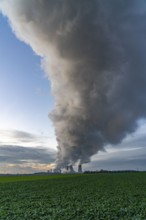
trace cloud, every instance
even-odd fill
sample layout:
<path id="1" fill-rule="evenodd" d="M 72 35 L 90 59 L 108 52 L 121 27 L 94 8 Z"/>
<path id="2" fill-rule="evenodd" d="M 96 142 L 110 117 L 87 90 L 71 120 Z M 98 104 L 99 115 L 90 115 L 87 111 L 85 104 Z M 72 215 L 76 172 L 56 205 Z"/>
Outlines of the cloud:
<path id="1" fill-rule="evenodd" d="M 28 142 L 34 141 L 35 138 L 36 140 L 36 136 L 30 133 L 22 131 L 14 130 L 12 134 L 14 138 L 15 138 L 21 141 Z"/>
<path id="2" fill-rule="evenodd" d="M 113 170 L 124 170 L 133 169 L 146 170 L 146 149 L 145 145 L 146 141 L 145 131 L 146 125 L 144 124 L 145 125 L 141 126 L 135 134 L 131 136 L 127 136 L 127 138 L 121 143 L 115 146 L 113 145 L 108 145 L 105 152 L 103 151 L 100 152 L 92 157 L 91 162 L 90 164 L 84 166 L 84 169 L 98 170 L 102 169 Z"/>
<path id="3" fill-rule="evenodd" d="M 108 144 L 118 144 L 129 134 L 133 132 L 137 129 L 137 121 L 142 118 L 146 118 L 146 77 L 145 73 L 146 65 L 146 44 L 145 37 L 146 1 L 128 0 L 123 1 L 112 0 L 108 1 L 100 0 L 63 0 L 59 1 L 45 0 L 0 0 L 0 10 L 8 17 L 12 27 L 18 38 L 30 45 L 35 52 L 43 58 L 44 65 L 44 69 L 52 83 L 52 89 L 55 99 L 55 107 L 50 116 L 53 122 L 58 143 L 58 155 L 56 163 L 59 167 L 63 167 L 68 164 L 77 162 L 84 163 L 89 162 L 91 157 L 106 146 Z"/>
<path id="4" fill-rule="evenodd" d="M 9 145 L 1 145 L 0 148 L 0 163 L 3 162 L 12 163 L 21 164 L 28 161 L 32 161 L 44 164 L 52 163 L 54 161 L 56 152 L 52 150 L 50 150 L 46 148 L 37 148 L 17 146 Z"/>
<path id="5" fill-rule="evenodd" d="M 1 128 L 0 133 L 0 145 L 13 145 L 17 146 L 40 147 L 38 146 L 47 147 L 49 143 L 50 146 L 51 145 L 50 142 L 49 135 L 42 134 L 35 134 L 23 131 L 17 130 L 2 130 Z M 51 146 L 49 147 L 54 147 L 52 146 Z"/>
<path id="6" fill-rule="evenodd" d="M 111 164 L 121 161 L 125 162 L 139 160 L 142 156 L 144 143 L 139 140 L 134 142 L 138 147 L 133 147 L 132 141 L 128 143 L 118 145 L 127 135 L 134 132 L 138 126 L 138 120 L 142 118 L 146 118 L 146 76 L 145 72 L 146 66 L 146 45 L 145 36 L 146 2 L 143 0 L 139 1 L 135 0 L 120 1 L 114 0 L 109 1 L 97 0 L 81 0 L 77 1 L 71 0 L 54 1 L 50 0 L 6 0 L 8 1 L 0 0 L 0 7 L 4 14 L 7 15 L 14 31 L 18 38 L 30 45 L 37 54 L 44 58 L 44 68 L 52 83 L 52 91 L 55 97 L 55 107 L 50 116 L 54 125 L 58 143 L 58 167 L 66 166 L 68 164 L 77 162 L 84 163 L 89 162 L 90 157 L 102 149 L 108 144 L 115 144 L 119 150 L 119 154 L 114 148 L 105 155 L 106 163 Z M 12 136 L 18 142 L 30 144 L 40 142 L 37 138 L 23 134 L 18 133 Z M 103 156 L 99 153 L 101 162 Z M 138 144 L 143 145 L 139 149 Z M 128 155 L 129 159 L 125 159 Z M 119 149 L 123 146 L 122 150 Z"/>
<path id="7" fill-rule="evenodd" d="M 43 134 L 35 134 L 23 131 L 17 130 L 2 130 L 1 128 L 0 133 L 0 173 L 30 173 L 42 171 L 46 171 L 52 167 L 55 160 L 56 154 L 56 150 L 50 147 L 48 147 L 49 143 L 49 137 Z"/>
<path id="8" fill-rule="evenodd" d="M 33 165 L 33 163 L 29 164 L 7 164 L 3 163 L 2 165 L 1 163 L 1 171 L 0 173 L 3 174 L 28 174 L 28 173 L 30 174 L 38 172 L 44 172 L 42 171 L 46 172 L 47 170 L 51 170 L 54 166 L 54 164 L 38 164 L 38 165 L 34 163 Z"/>
<path id="9" fill-rule="evenodd" d="M 145 157 L 146 159 L 146 152 L 144 156 L 140 155 L 140 157 L 132 153 L 133 156 L 131 156 L 131 153 L 127 155 L 127 153 L 125 152 L 119 152 L 119 154 L 114 154 L 109 158 L 107 160 L 106 156 L 102 158 L 104 160 L 99 160 L 91 161 L 91 162 L 88 166 L 86 165 L 85 164 L 84 169 L 91 170 L 98 170 L 102 169 L 111 170 L 146 170 L 146 162 Z M 128 157 L 129 156 L 131 157 Z"/>
<path id="10" fill-rule="evenodd" d="M 37 148 L 31 147 L 26 147 L 10 145 L 0 145 L 0 164 L 1 170 L 0 172 L 4 173 L 5 171 L 7 174 L 11 167 L 11 172 L 14 173 L 17 167 L 17 173 L 18 171 L 20 172 L 25 170 L 26 173 L 30 172 L 30 170 L 32 170 L 31 172 L 47 170 L 49 167 L 51 163 L 52 165 L 54 161 L 56 156 L 56 151 L 51 149 L 45 148 L 41 148 L 35 147 Z"/>
<path id="11" fill-rule="evenodd" d="M 137 132 L 131 136 L 127 136 L 127 137 L 122 143 L 115 146 L 109 145 L 107 146 L 106 151 L 101 151 L 97 154 L 91 158 L 91 162 L 83 166 L 84 170 L 96 170 L 105 169 L 114 170 L 129 169 L 133 169 L 146 170 L 146 147 L 145 149 L 146 138 L 145 134 L 146 124 L 145 124 L 140 127 Z M 33 147 L 13 145 L 0 145 L 0 166 L 1 170 L 0 172 L 5 173 L 31 173 L 49 170 L 53 165 L 56 155 L 56 151 L 52 149 L 45 147 Z M 26 132 L 22 132 L 16 131 L 18 132 L 14 132 L 16 137 L 20 137 L 24 134 L 25 138 L 29 140 L 34 138 L 34 136 Z"/>

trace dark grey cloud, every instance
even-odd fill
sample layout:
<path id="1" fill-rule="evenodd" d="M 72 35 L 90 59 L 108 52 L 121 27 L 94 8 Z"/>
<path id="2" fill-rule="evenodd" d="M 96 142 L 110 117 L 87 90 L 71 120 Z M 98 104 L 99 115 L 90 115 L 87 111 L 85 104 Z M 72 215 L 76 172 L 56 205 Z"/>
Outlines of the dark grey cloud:
<path id="1" fill-rule="evenodd" d="M 130 169 L 132 170 L 136 169 L 141 170 L 146 170 L 146 149 L 145 145 L 146 141 L 146 137 L 144 131 L 143 132 L 143 133 L 138 132 L 133 135 L 134 136 L 128 137 L 120 144 L 116 146 L 108 146 L 106 152 L 101 152 L 93 157 L 91 163 L 87 165 L 84 166 L 84 169 L 98 170 L 102 169 L 113 170 L 126 170 Z M 142 130 L 144 129 L 145 131 L 145 125 Z"/>
<path id="2" fill-rule="evenodd" d="M 28 147 L 5 145 L 0 145 L 0 163 L 15 164 L 21 164 L 28 163 L 28 165 L 31 161 L 31 163 L 42 164 L 48 164 L 54 162 L 56 154 L 56 152 L 52 150 L 45 148 L 41 148 Z"/>
<path id="3" fill-rule="evenodd" d="M 44 58 L 43 63 L 44 69 L 48 75 L 52 83 L 52 90 L 55 97 L 55 108 L 50 115 L 54 125 L 58 144 L 58 154 L 56 163 L 59 168 L 68 164 L 77 162 L 82 163 L 90 162 L 90 157 L 95 154 L 109 144 L 115 145 L 119 143 L 129 134 L 135 131 L 138 126 L 138 120 L 146 117 L 146 31 L 145 23 L 146 19 L 146 0 L 109 0 L 60 0 L 14 0 L 0 1 L 0 7 L 3 13 L 7 15 L 15 32 L 19 38 L 29 44 L 35 52 Z"/>
<path id="4" fill-rule="evenodd" d="M 146 148 L 144 147 L 140 147 L 134 148 L 127 146 L 127 149 L 124 145 L 124 148 L 119 148 L 118 150 L 115 148 L 110 147 L 107 152 L 103 153 L 99 153 L 99 155 L 95 155 L 92 160 L 90 164 L 86 165 L 84 165 L 84 169 L 87 170 L 98 170 L 102 169 L 111 170 L 130 170 L 128 169 L 135 170 L 146 170 Z"/>

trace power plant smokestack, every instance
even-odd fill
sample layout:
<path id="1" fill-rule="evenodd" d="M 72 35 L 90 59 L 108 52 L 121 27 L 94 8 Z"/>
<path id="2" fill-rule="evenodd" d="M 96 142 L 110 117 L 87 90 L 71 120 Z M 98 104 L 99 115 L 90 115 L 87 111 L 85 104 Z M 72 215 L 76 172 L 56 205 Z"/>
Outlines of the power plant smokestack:
<path id="1" fill-rule="evenodd" d="M 72 165 L 69 166 L 70 173 L 74 173 L 75 172 Z"/>
<path id="2" fill-rule="evenodd" d="M 69 166 L 66 166 L 66 171 L 69 172 Z"/>
<path id="3" fill-rule="evenodd" d="M 80 163 L 78 166 L 78 173 L 82 173 L 82 165 Z"/>
<path id="4" fill-rule="evenodd" d="M 0 0 L 0 9 L 4 15 L 8 16 L 13 29 L 18 38 L 22 40 L 33 48 L 36 54 L 43 58 L 42 65 L 52 85 L 52 92 L 55 98 L 55 106 L 50 116 L 53 123 L 58 144 L 58 153 L 56 163 L 56 170 L 69 164 L 81 163 L 81 164 L 89 162 L 91 157 L 99 151 L 104 149 L 107 144 L 118 144 L 129 134 L 135 131 L 138 125 L 137 122 L 141 119 L 146 118 L 146 13 L 146 0 L 139 0 L 60 0 Z"/>
<path id="5" fill-rule="evenodd" d="M 69 173 L 74 173 L 75 172 L 72 165 L 68 165 L 67 167 L 66 165 L 66 172 Z"/>

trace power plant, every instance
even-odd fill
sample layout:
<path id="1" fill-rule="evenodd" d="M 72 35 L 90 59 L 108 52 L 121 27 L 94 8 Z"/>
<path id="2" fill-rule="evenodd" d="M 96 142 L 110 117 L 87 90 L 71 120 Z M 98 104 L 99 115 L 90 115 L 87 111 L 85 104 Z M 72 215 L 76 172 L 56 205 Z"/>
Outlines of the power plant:
<path id="1" fill-rule="evenodd" d="M 78 166 L 78 173 L 82 173 L 82 165 L 80 163 Z"/>
<path id="2" fill-rule="evenodd" d="M 72 165 L 69 166 L 70 173 L 75 173 L 75 172 Z"/>
<path id="3" fill-rule="evenodd" d="M 73 165 L 68 165 L 67 167 L 66 165 L 65 172 L 66 173 L 75 173 L 75 171 L 73 167 Z M 77 173 L 82 173 L 83 172 L 82 169 L 82 165 L 80 164 L 79 163 Z"/>
<path id="4" fill-rule="evenodd" d="M 72 165 L 68 165 L 67 167 L 66 165 L 66 172 L 69 173 L 75 173 L 75 172 Z"/>

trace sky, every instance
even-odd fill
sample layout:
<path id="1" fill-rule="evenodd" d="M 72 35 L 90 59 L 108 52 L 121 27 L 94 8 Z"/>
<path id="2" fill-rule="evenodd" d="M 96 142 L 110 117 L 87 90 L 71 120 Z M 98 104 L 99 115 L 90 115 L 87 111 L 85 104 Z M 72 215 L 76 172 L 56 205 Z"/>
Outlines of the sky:
<path id="1" fill-rule="evenodd" d="M 16 38 L 9 25 L 7 19 L 0 14 L 0 173 L 30 173 L 50 170 L 54 166 L 57 150 L 57 144 L 52 123 L 48 116 L 49 112 L 54 108 L 54 98 L 51 92 L 51 85 L 41 66 L 41 59 L 28 45 Z M 146 170 L 146 149 L 145 145 L 146 141 L 146 122 L 141 120 L 138 127 L 139 127 L 135 133 L 126 136 L 126 137 L 122 143 L 114 145 L 109 144 L 102 150 L 91 158 L 91 162 L 84 165 L 83 170 L 92 170 L 107 169 L 111 170 L 126 169 Z"/>
<path id="2" fill-rule="evenodd" d="M 0 159 L 0 173 L 6 172 L 19 172 L 22 168 L 22 172 L 27 172 L 27 171 L 23 166 L 17 170 L 19 160 L 23 159 L 17 154 L 18 147 L 20 147 L 19 152 L 23 155 L 23 151 L 26 147 L 27 154 L 29 155 L 29 148 L 31 156 L 33 146 L 35 155 L 37 153 L 39 158 L 42 158 L 41 164 L 45 163 L 42 170 L 42 165 L 40 165 L 40 171 L 46 169 L 48 163 L 50 163 L 50 156 L 47 152 L 48 148 L 54 151 L 54 155 L 56 152 L 56 142 L 53 129 L 52 124 L 48 117 L 48 113 L 53 107 L 54 103 L 50 88 L 50 84 L 42 70 L 40 58 L 33 52 L 31 48 L 16 38 L 11 29 L 6 18 L 4 18 L 0 13 L 0 38 L 1 42 L 0 47 Z M 46 160 L 46 156 L 43 151 L 36 151 L 40 148 L 45 148 L 46 152 L 48 155 L 48 161 Z M 10 152 L 14 152 L 13 154 L 9 152 L 10 156 L 7 155 L 10 148 L 14 149 Z M 28 165 L 28 170 L 34 171 Z M 27 156 L 24 159 L 29 160 Z M 6 153 L 4 153 L 4 149 L 6 149 Z M 11 157 L 12 161 L 8 159 Z M 45 161 L 43 161 L 44 157 L 45 157 Z M 20 165 L 22 165 L 22 160 Z"/>

